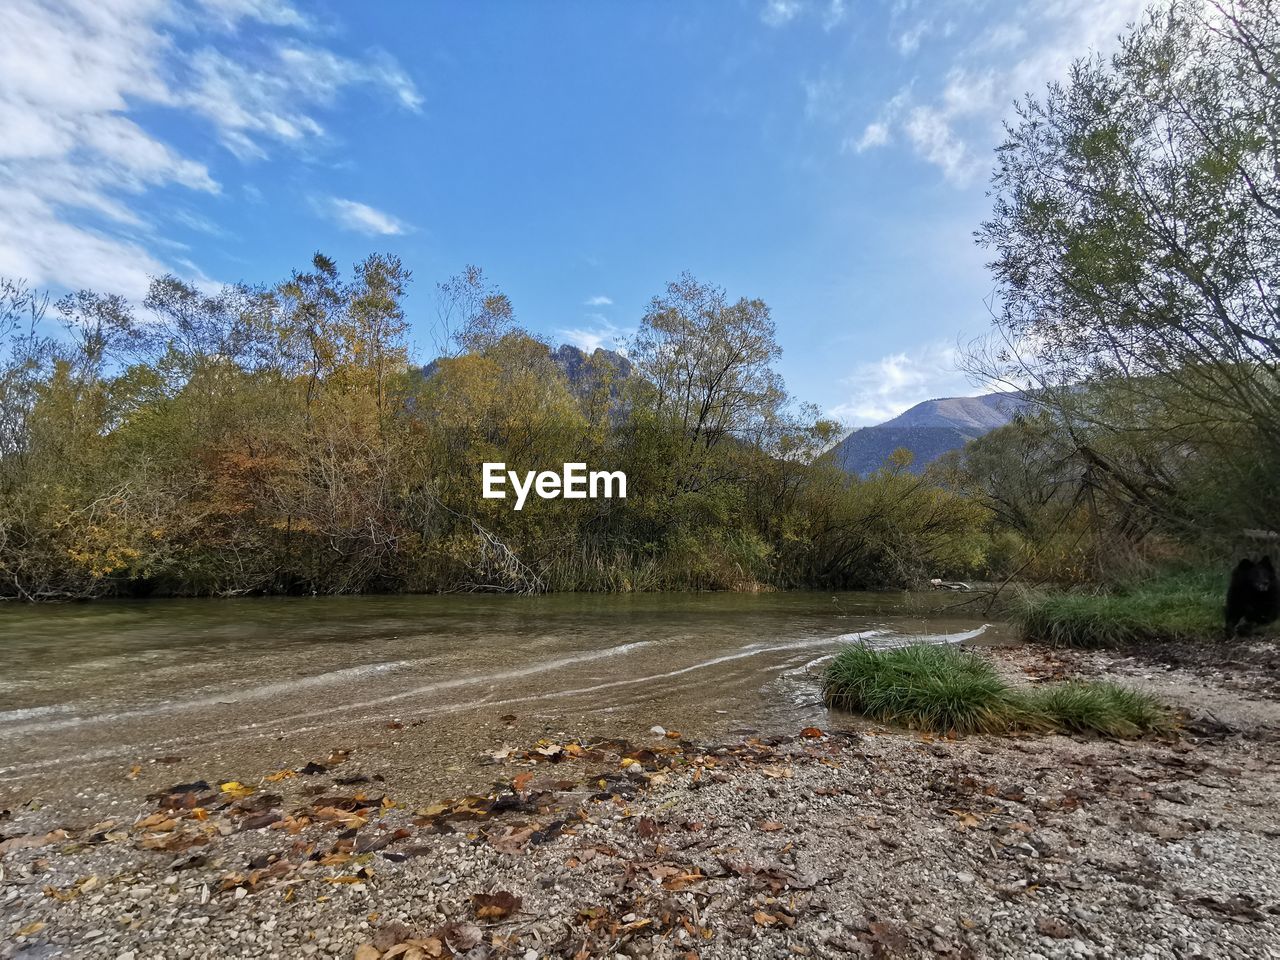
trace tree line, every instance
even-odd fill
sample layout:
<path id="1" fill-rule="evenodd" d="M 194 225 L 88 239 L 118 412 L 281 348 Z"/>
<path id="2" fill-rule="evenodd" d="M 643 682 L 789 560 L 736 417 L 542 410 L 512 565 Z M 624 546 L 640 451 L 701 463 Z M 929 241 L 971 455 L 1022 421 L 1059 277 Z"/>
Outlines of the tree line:
<path id="1" fill-rule="evenodd" d="M 549 344 L 517 325 L 513 305 L 475 266 L 436 286 L 435 359 L 425 367 L 412 363 L 404 304 L 413 278 L 396 257 L 371 255 L 346 273 L 318 254 L 309 267 L 270 287 L 230 286 L 212 294 L 172 276 L 155 279 L 141 305 L 84 290 L 51 303 L 18 282 L 4 282 L 0 299 L 0 595 L 30 600 L 105 596 L 454 591 L 740 589 L 901 585 L 935 572 L 959 575 L 978 563 L 982 551 L 964 538 L 978 526 L 980 510 L 962 496 L 893 469 L 866 481 L 851 479 L 821 458 L 837 428 L 791 398 L 774 366 L 780 353 L 768 307 L 683 275 L 650 302 L 626 356 L 599 350 L 569 370 Z M 496 461 L 529 470 L 574 462 L 627 473 L 626 500 L 530 501 L 521 512 L 482 496 L 481 464 Z"/>

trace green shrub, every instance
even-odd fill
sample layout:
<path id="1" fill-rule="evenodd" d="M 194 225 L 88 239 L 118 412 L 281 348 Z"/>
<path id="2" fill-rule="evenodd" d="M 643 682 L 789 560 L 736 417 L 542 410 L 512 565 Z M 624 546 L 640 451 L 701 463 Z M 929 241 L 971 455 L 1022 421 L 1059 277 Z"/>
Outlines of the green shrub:
<path id="1" fill-rule="evenodd" d="M 1018 731 L 1065 731 L 1127 737 L 1173 729 L 1172 715 L 1150 696 L 1109 683 L 1072 682 L 1027 690 L 1015 689 L 1002 679 L 985 657 L 950 646 L 920 644 L 882 652 L 860 645 L 846 647 L 835 658 L 823 676 L 823 696 L 829 706 L 858 713 L 877 721 L 941 733 L 1002 733 Z"/>

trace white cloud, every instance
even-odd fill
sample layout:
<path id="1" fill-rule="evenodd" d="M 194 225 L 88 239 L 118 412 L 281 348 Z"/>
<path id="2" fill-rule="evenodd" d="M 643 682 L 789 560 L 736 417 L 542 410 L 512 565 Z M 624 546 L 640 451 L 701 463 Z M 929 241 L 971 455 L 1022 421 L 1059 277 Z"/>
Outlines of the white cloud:
<path id="1" fill-rule="evenodd" d="M 976 156 L 970 147 L 957 133 L 951 124 L 947 113 L 928 106 L 917 106 L 910 110 L 904 123 L 904 131 L 919 155 L 927 161 L 939 167 L 948 181 L 960 186 L 966 186 L 984 168 L 988 158 Z"/>
<path id="2" fill-rule="evenodd" d="M 819 21 L 824 32 L 830 32 L 846 20 L 848 12 L 847 0 L 766 0 L 760 11 L 760 21 L 771 27 L 783 27 L 803 16 L 807 18 L 812 14 Z"/>
<path id="3" fill-rule="evenodd" d="M 940 36 L 957 35 L 958 46 L 932 85 L 919 77 L 885 103 L 874 121 L 861 120 L 861 137 L 852 132 L 844 139 L 844 148 L 856 152 L 897 140 L 908 146 L 921 159 L 939 168 L 946 180 L 959 187 L 970 187 L 992 164 L 991 152 L 1001 139 L 1001 123 L 1012 111 L 1013 102 L 1028 93 L 1039 94 L 1048 82 L 1065 78 L 1071 61 L 1092 52 L 1110 52 L 1128 24 L 1140 17 L 1145 0 L 1055 0 L 1049 3 L 1023 5 L 1011 14 L 983 22 L 973 16 L 967 0 L 946 0 L 930 8 L 934 16 L 942 16 L 949 8 L 957 11 L 957 16 L 941 20 Z M 916 51 L 925 37 L 935 32 L 931 20 L 913 19 L 898 29 L 892 42 L 904 56 Z M 903 3 L 894 8 L 895 20 L 908 15 L 916 5 Z M 960 28 L 973 24 L 970 37 L 959 35 Z"/>
<path id="4" fill-rule="evenodd" d="M 831 0 L 823 17 L 823 29 L 828 32 L 844 21 L 847 13 L 846 4 L 845 0 Z"/>
<path id="5" fill-rule="evenodd" d="M 172 269 L 156 251 L 171 246 L 139 211 L 134 199 L 156 188 L 175 187 L 206 194 L 222 189 L 210 168 L 143 126 L 138 110 L 185 111 L 205 121 L 220 141 L 242 157 L 262 156 L 271 144 L 295 143 L 324 134 L 315 111 L 332 103 L 344 88 L 362 86 L 386 92 L 402 107 L 415 110 L 421 101 L 413 83 L 393 61 L 377 54 L 351 61 L 282 33 L 311 30 L 307 18 L 284 0 L 4 0 L 0 5 L 0 275 L 21 277 L 38 286 L 93 287 L 137 297 L 145 291 L 147 275 Z M 254 31 L 252 47 L 238 32 Z"/>
<path id="6" fill-rule="evenodd" d="M 761 20 L 767 25 L 775 27 L 782 26 L 790 22 L 798 16 L 803 9 L 803 3 L 799 0 L 767 0 L 760 14 Z"/>
<path id="7" fill-rule="evenodd" d="M 614 303 L 608 296 L 600 295 L 589 297 L 583 305 L 593 307 L 606 306 L 610 306 Z"/>
<path id="8" fill-rule="evenodd" d="M 866 126 L 863 132 L 854 145 L 855 152 L 860 152 L 888 144 L 890 138 L 887 124 L 879 122 L 872 122 Z"/>
<path id="9" fill-rule="evenodd" d="M 318 205 L 340 225 L 351 230 L 372 236 L 400 235 L 408 232 L 408 226 L 395 217 L 368 205 L 355 201 L 335 197 L 331 197 Z"/>
<path id="10" fill-rule="evenodd" d="M 262 141 L 295 142 L 325 133 L 321 123 L 311 114 L 314 107 L 330 105 L 343 88 L 358 85 L 382 86 L 391 91 L 403 107 L 416 111 L 422 101 L 411 81 L 391 60 L 353 61 L 314 47 L 291 45 L 276 48 L 270 60 L 261 64 L 251 64 L 213 49 L 200 50 L 191 60 L 192 82 L 181 101 L 215 125 L 225 146 L 241 157 L 261 157 L 267 153 Z"/>
<path id="11" fill-rule="evenodd" d="M 309 22 L 299 11 L 283 0 L 197 0 L 205 13 L 219 19 L 225 28 L 234 29 L 240 21 L 246 19 L 275 26 L 305 27 Z"/>
<path id="12" fill-rule="evenodd" d="M 958 350 L 953 346 L 937 343 L 924 346 L 911 353 L 901 352 L 859 365 L 852 375 L 842 382 L 850 388 L 849 399 L 827 411 L 827 415 L 850 426 L 863 426 L 881 423 L 926 400 L 975 393 L 965 374 L 958 369 Z"/>
<path id="13" fill-rule="evenodd" d="M 923 38 L 930 30 L 933 24 L 928 20 L 922 20 L 915 23 L 898 35 L 896 43 L 899 53 L 904 56 L 910 56 L 918 49 Z"/>
<path id="14" fill-rule="evenodd" d="M 572 328 L 563 328 L 556 331 L 558 336 L 564 341 L 578 347 L 588 353 L 600 348 L 618 351 L 624 354 L 626 341 L 635 331 L 630 328 L 621 328 L 609 322 L 603 315 L 597 313 L 588 315 L 586 319 L 592 321 L 597 325 Z"/>

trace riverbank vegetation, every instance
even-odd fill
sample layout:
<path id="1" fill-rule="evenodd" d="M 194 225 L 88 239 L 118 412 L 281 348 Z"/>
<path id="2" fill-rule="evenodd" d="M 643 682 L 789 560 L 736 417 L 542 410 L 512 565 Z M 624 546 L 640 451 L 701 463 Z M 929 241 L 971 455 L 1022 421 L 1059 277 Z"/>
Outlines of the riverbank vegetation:
<path id="1" fill-rule="evenodd" d="M 1012 614 L 1027 639 L 1056 646 L 1095 647 L 1126 647 L 1171 640 L 1194 641 L 1217 638 L 1223 631 L 1223 578 L 1197 573 L 1160 573 L 1137 582 L 1059 590 L 1028 591 L 1016 600 Z"/>
<path id="2" fill-rule="evenodd" d="M 984 504 L 991 513 L 989 562 L 1024 582 L 1083 586 L 1066 596 L 1031 598 L 1022 616 L 1029 637 L 1080 644 L 1118 643 L 1159 637 L 1219 635 L 1226 574 L 1237 557 L 1275 550 L 1280 500 L 1280 307 L 1275 284 L 1280 266 L 1280 10 L 1268 0 L 1247 4 L 1172 3 L 1145 14 L 1113 57 L 1078 60 L 1067 81 L 1020 103 L 992 175 L 993 214 L 978 232 L 997 282 L 993 336 L 970 351 L 969 366 L 976 375 L 1021 389 L 1030 409 L 1016 423 L 980 438 L 937 469 L 939 478 Z M 1204 570 L 1198 578 L 1171 571 Z"/>
<path id="3" fill-rule="evenodd" d="M 836 428 L 790 398 L 774 368 L 779 352 L 768 307 L 683 276 L 653 299 L 626 354 L 553 349 L 516 324 L 513 304 L 474 267 L 437 287 L 434 361 L 414 365 L 404 305 L 412 277 L 395 257 L 372 255 L 346 275 L 319 253 L 308 270 L 269 287 L 236 286 L 209 293 L 173 277 L 158 278 L 142 305 L 86 290 L 51 304 L 19 283 L 5 283 L 0 303 L 0 595 L 34 600 L 144 594 L 346 593 L 366 591 L 739 589 L 902 585 L 938 569 L 962 575 L 980 562 L 980 506 L 897 469 L 856 481 L 820 459 Z M 495 461 L 526 471 L 575 462 L 628 475 L 628 499 L 532 501 L 517 513 L 508 501 L 482 498 L 482 463 Z"/>
<path id="4" fill-rule="evenodd" d="M 840 651 L 824 673 L 824 698 L 830 706 L 867 716 L 874 720 L 937 733 L 1075 732 L 1127 738 L 1174 729 L 1173 715 L 1150 696 L 1112 683 L 1075 681 L 1028 688 L 1014 687 L 1001 677 L 986 657 L 950 646 L 920 644 L 892 650 L 877 650 L 856 644 Z"/>

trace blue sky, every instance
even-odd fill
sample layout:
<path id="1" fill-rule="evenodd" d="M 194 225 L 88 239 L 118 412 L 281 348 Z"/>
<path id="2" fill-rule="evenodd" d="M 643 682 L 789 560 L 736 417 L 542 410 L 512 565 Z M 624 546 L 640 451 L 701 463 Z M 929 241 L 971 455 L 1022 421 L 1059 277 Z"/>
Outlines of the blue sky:
<path id="1" fill-rule="evenodd" d="M 518 321 L 555 342 L 612 346 L 633 329 L 648 300 L 682 270 L 770 304 L 784 351 L 782 371 L 795 395 L 852 424 L 876 423 L 925 398 L 978 391 L 954 368 L 954 348 L 985 331 L 991 282 L 970 236 L 988 209 L 984 191 L 992 151 L 1013 98 L 1063 76 L 1072 57 L 1113 47 L 1115 35 L 1142 9 L 1136 0 L 707 0 L 703 2 L 297 2 L 282 0 L 5 0 L 0 5 L 0 274 L 54 290 L 85 287 L 139 297 L 149 274 L 170 271 L 203 283 L 275 281 L 322 250 L 347 264 L 374 250 L 396 252 L 416 274 L 407 312 L 423 331 L 435 315 L 434 283 L 474 262 L 513 299 Z"/>

